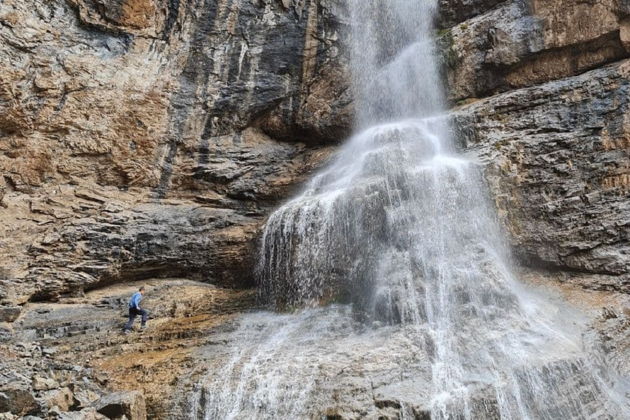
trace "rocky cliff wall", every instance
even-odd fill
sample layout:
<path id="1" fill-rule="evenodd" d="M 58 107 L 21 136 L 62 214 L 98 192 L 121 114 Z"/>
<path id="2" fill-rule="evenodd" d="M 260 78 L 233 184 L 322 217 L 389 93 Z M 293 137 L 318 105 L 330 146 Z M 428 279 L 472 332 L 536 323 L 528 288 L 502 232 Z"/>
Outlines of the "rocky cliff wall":
<path id="1" fill-rule="evenodd" d="M 344 0 L 263 1 L 60 0 L 49 2 L 4 1 L 1 11 L 0 159 L 4 229 L 1 262 L 2 300 L 19 304 L 30 299 L 48 299 L 121 279 L 174 274 L 192 276 L 221 284 L 250 285 L 254 238 L 266 214 L 329 156 L 333 145 L 343 140 L 351 128 L 352 96 L 348 87 L 347 56 L 341 41 L 348 28 Z M 485 158 L 490 185 L 517 252 L 527 264 L 539 267 L 617 276 L 605 286 L 628 287 L 628 140 L 625 60 L 630 7 L 625 1 L 611 0 L 592 2 L 542 1 L 442 0 L 438 34 L 450 100 L 457 106 L 455 116 L 458 138 Z"/>
<path id="2" fill-rule="evenodd" d="M 3 285 L 1 299 L 18 304 L 30 299 L 48 299 L 124 278 L 173 274 L 195 276 L 212 282 L 251 284 L 251 245 L 257 229 L 267 212 L 328 155 L 326 145 L 340 141 L 347 134 L 351 100 L 343 74 L 345 54 L 339 41 L 345 29 L 343 4 L 334 1 L 272 0 L 56 0 L 51 2 L 6 0 L 0 7 L 0 158 L 3 230 L 1 270 Z"/>
<path id="3" fill-rule="evenodd" d="M 105 403 L 127 410 L 145 405 L 136 395 L 106 395 L 114 389 L 143 389 L 150 418 L 182 417 L 172 400 L 178 379 L 194 372 L 196 349 L 204 345 L 220 346 L 233 314 L 253 307 L 252 293 L 209 286 L 251 287 L 258 230 L 271 210 L 327 159 L 352 128 L 352 105 L 343 40 L 347 27 L 345 0 L 4 0 L 0 5 L 0 251 L 0 412 L 63 418 L 100 418 Z M 542 285 L 558 285 L 567 299 L 588 309 L 605 308 L 592 333 L 603 343 L 614 368 L 628 375 L 628 293 L 630 281 L 630 181 L 629 82 L 630 2 L 623 0 L 439 0 L 441 9 L 437 31 L 453 119 L 453 130 L 464 152 L 478 160 L 526 280 Z M 131 339 L 117 335 L 127 297 L 139 284 L 129 280 L 148 279 L 154 330 Z M 205 281 L 164 280 L 164 276 L 178 276 Z"/>
<path id="4" fill-rule="evenodd" d="M 466 3 L 477 13 L 467 13 L 464 21 L 450 20 L 451 25 L 440 32 L 449 97 L 454 105 L 454 126 L 457 139 L 484 164 L 490 189 L 519 261 L 527 268 L 562 273 L 563 277 L 589 288 L 613 289 L 628 292 L 630 288 L 630 177 L 629 73 L 630 65 L 627 39 L 629 2 L 613 0 L 579 2 L 567 1 L 529 1 L 516 0 L 502 2 L 474 1 Z M 445 16 L 457 16 L 458 7 Z M 458 2 L 446 2 L 445 7 L 456 6 Z"/>

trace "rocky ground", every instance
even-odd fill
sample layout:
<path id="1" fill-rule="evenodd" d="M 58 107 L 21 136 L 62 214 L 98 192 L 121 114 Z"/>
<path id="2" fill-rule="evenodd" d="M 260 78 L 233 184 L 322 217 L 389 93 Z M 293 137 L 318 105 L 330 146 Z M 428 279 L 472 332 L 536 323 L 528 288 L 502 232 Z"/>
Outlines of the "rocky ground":
<path id="1" fill-rule="evenodd" d="M 197 361 L 191 355 L 199 347 L 213 341 L 217 333 L 229 326 L 229 321 L 235 316 L 254 307 L 254 293 L 249 290 L 231 290 L 184 279 L 162 279 L 121 284 L 92 291 L 82 296 L 62 299 L 55 303 L 30 303 L 8 316 L 7 311 L 1 312 L 4 322 L 0 323 L 1 341 L 0 410 L 7 419 L 30 415 L 45 418 L 66 418 L 71 419 L 100 418 L 98 412 L 114 419 L 125 413 L 128 419 L 161 418 L 176 414 L 171 412 L 178 396 L 176 386 L 196 365 Z M 126 321 L 126 303 L 129 297 L 141 284 L 148 288 L 143 306 L 151 312 L 148 328 L 141 332 L 137 319 L 134 333 L 122 335 L 122 327 Z"/>
<path id="2" fill-rule="evenodd" d="M 89 419 L 108 418 L 121 418 L 123 414 L 129 419 L 160 418 L 188 418 L 186 403 L 207 372 L 207 364 L 213 363 L 216 354 L 228 351 L 240 314 L 255 309 L 255 291 L 226 289 L 190 280 L 171 278 L 118 284 L 91 291 L 82 296 L 63 298 L 54 303 L 30 303 L 11 311 L 3 308 L 0 326 L 0 413 L 2 419 L 29 418 Z M 547 293 L 586 309 L 593 318 L 592 326 L 585 338 L 585 344 L 601 347 L 610 366 L 620 374 L 630 375 L 630 365 L 626 356 L 630 348 L 630 312 L 628 295 L 608 292 L 586 292 L 578 285 L 564 284 L 550 287 L 547 274 L 525 273 L 521 276 Z M 126 320 L 126 306 L 128 298 L 141 285 L 146 285 L 148 291 L 143 305 L 151 314 L 147 329 L 141 332 L 137 320 L 135 331 L 129 335 L 122 334 L 121 329 Z M 390 395 L 388 404 L 354 398 L 347 406 L 340 402 L 330 412 L 330 418 L 351 418 L 364 411 L 396 418 L 395 402 Z M 338 365 L 333 373 L 344 380 L 344 395 L 359 395 L 364 380 L 352 372 L 352 367 Z M 375 377 L 386 377 L 388 372 L 377 369 L 379 363 L 374 361 Z M 393 385 L 384 383 L 384 394 Z M 335 390 L 340 384 L 330 383 Z M 357 386 L 357 393 L 352 392 L 352 386 Z M 367 367 L 361 364 L 361 373 Z"/>

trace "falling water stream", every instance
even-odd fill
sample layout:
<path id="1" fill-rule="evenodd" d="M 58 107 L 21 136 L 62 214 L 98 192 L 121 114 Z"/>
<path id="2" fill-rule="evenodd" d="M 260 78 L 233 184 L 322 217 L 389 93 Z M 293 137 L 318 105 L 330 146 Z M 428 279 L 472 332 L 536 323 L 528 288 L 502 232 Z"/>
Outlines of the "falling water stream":
<path id="1" fill-rule="evenodd" d="M 210 419 L 389 418 L 448 419 L 628 419 L 628 404 L 620 396 L 621 380 L 608 373 L 581 341 L 586 319 L 577 311 L 524 286 L 513 276 L 505 246 L 478 165 L 458 155 L 449 131 L 432 37 L 436 0 L 350 0 L 353 33 L 350 41 L 357 116 L 355 135 L 342 147 L 334 161 L 311 180 L 302 193 L 272 213 L 264 230 L 258 274 L 261 298 L 279 312 L 261 312 L 244 315 L 230 334 L 225 349 L 214 356 L 214 361 L 190 401 L 192 417 Z"/>

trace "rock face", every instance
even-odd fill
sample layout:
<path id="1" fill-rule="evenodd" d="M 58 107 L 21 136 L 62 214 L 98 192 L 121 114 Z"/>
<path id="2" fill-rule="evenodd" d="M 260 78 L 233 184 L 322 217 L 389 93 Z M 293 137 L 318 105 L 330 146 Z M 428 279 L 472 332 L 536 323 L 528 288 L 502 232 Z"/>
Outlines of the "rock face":
<path id="1" fill-rule="evenodd" d="M 628 23 L 628 10 L 625 2 L 616 0 L 596 2 L 515 0 L 503 2 L 495 8 L 442 31 L 440 35 L 447 68 L 446 75 L 449 87 L 449 98 L 454 101 L 478 97 L 515 88 L 534 85 L 580 73 L 629 56 L 624 34 Z M 484 10 L 498 2 L 464 2 L 476 5 L 476 10 Z"/>
<path id="2" fill-rule="evenodd" d="M 1 65 L 0 106 L 0 190 L 3 225 L 0 266 L 0 300 L 8 305 L 53 298 L 121 280 L 160 275 L 185 275 L 220 284 L 251 285 L 257 233 L 266 215 L 331 154 L 330 145 L 342 140 L 351 127 L 352 101 L 342 38 L 346 32 L 347 11 L 343 0 L 273 1 L 58 0 L 46 3 L 8 0 L 0 8 Z M 457 108 L 454 121 L 460 138 L 488 161 L 488 179 L 516 250 L 531 265 L 617 276 L 604 286 L 624 287 L 628 270 L 627 192 L 628 145 L 626 123 L 625 71 L 620 64 L 590 73 L 583 72 L 627 57 L 630 7 L 624 1 L 580 2 L 441 0 L 440 33 L 449 97 L 463 105 L 497 92 L 495 97 Z"/>
<path id="3" fill-rule="evenodd" d="M 5 2 L 1 10 L 3 50 L 0 129 L 2 133 L 3 207 L 6 219 L 1 276 L 4 285 L 1 298 L 8 303 L 51 298 L 125 278 L 182 273 L 222 284 L 250 285 L 255 234 L 267 212 L 330 153 L 320 145 L 342 140 L 350 125 L 351 103 L 343 45 L 345 7 L 343 1 L 279 2 L 167 2 L 145 0 L 116 2 L 62 1 L 32 6 L 27 2 Z M 610 0 L 593 6 L 573 2 L 555 3 L 516 1 L 441 1 L 441 34 L 450 98 L 460 100 L 558 79 L 628 56 L 624 42 L 627 8 L 625 3 Z M 601 140 L 609 150 L 599 181 L 603 190 L 615 189 L 618 219 L 623 219 L 625 171 L 624 108 L 623 77 L 606 71 L 576 100 L 569 86 L 546 85 L 547 94 L 529 90 L 484 102 L 487 108 L 508 107 L 511 101 L 540 104 L 528 114 L 531 121 L 540 112 L 558 112 L 561 123 L 573 128 L 567 113 L 584 113 L 599 121 L 583 121 L 593 130 L 605 123 Z M 604 234 L 605 247 L 589 234 L 594 227 L 516 206 L 523 191 L 495 190 L 498 197 L 508 196 L 501 210 L 521 213 L 520 219 L 542 220 L 531 229 L 555 226 L 536 242 L 515 233 L 523 227 L 508 225 L 519 253 L 572 269 L 619 275 L 627 272 L 627 261 L 603 261 L 625 253 L 618 245 L 628 233 L 623 227 Z M 515 117 L 516 111 L 487 111 L 477 104 L 457 109 L 457 124 L 467 143 L 489 156 L 496 151 L 495 119 Z M 517 147 L 512 137 L 530 145 L 558 141 L 548 127 L 534 140 L 523 123 L 500 121 L 501 141 L 512 154 Z M 575 196 L 576 185 L 567 179 L 564 186 L 535 194 L 555 203 Z M 564 230 L 578 230 L 574 244 L 555 245 Z M 554 95 L 563 92 L 577 106 L 572 109 Z M 569 161 L 575 162 L 593 157 L 586 148 Z M 617 108 L 615 121 L 601 122 L 612 107 Z M 589 170 L 573 169 L 584 180 L 593 177 Z M 587 258 L 574 253 L 596 248 Z M 592 106 L 601 111 L 596 116 L 584 111 Z M 599 89 L 597 103 L 588 93 Z M 514 178 L 525 174 L 514 166 Z M 536 174 L 531 182 L 547 182 Z M 588 195 L 601 190 L 591 186 Z"/>
<path id="4" fill-rule="evenodd" d="M 626 37 L 629 9 L 626 1 L 578 2 L 554 2 L 513 0 L 499 3 L 487 1 L 441 2 L 443 28 L 439 34 L 449 99 L 457 105 L 453 111 L 454 131 L 463 148 L 477 156 L 484 165 L 490 191 L 520 263 L 533 270 L 545 269 L 563 273 L 566 280 L 591 288 L 613 289 L 628 292 L 630 285 L 630 234 L 628 177 L 630 165 L 628 81 L 629 53 Z"/>
<path id="5" fill-rule="evenodd" d="M 576 77 L 516 91 L 482 100 L 455 110 L 455 121 L 467 148 L 477 151 L 487 165 L 487 177 L 499 211 L 508 227 L 517 251 L 526 263 L 563 270 L 611 275 L 610 281 L 585 284 L 591 287 L 615 287 L 626 292 L 630 291 L 630 128 L 628 124 L 630 83 L 630 59 Z"/>
<path id="6" fill-rule="evenodd" d="M 193 360 L 184 349 L 207 344 L 231 328 L 225 318 L 254 306 L 251 290 L 259 229 L 269 212 L 327 160 L 352 128 L 352 101 L 343 38 L 348 30 L 346 0 L 3 0 L 0 7 L 0 282 L 0 416 L 48 415 L 63 418 L 103 418 L 93 403 L 114 391 L 143 389 L 149 418 L 176 417 L 167 394 L 176 372 L 191 372 Z M 630 84 L 630 3 L 625 0 L 441 0 L 438 32 L 455 132 L 463 149 L 479 160 L 516 257 L 528 276 L 543 282 L 599 290 L 582 296 L 606 307 L 614 294 L 630 289 Z M 132 343 L 108 332 L 119 327 L 127 291 L 111 290 L 121 282 L 168 276 L 181 276 L 245 291 L 209 291 L 206 285 L 180 286 L 209 302 L 190 297 L 190 305 L 178 305 L 165 290 L 155 315 L 163 330 Z M 627 315 L 618 309 L 598 324 L 616 367 L 627 374 Z M 397 403 L 385 395 L 380 412 L 394 412 Z M 122 357 L 132 353 L 141 361 L 126 364 Z"/>
<path id="7" fill-rule="evenodd" d="M 342 139 L 348 130 L 351 100 L 343 75 L 344 51 L 338 42 L 344 29 L 344 8 L 335 1 L 83 0 L 41 2 L 8 0 L 0 8 L 0 80 L 0 169 L 3 173 L 1 217 L 12 222 L 3 224 L 1 274 L 3 285 L 0 299 L 18 304 L 30 299 L 46 299 L 129 276 L 178 272 L 219 282 L 249 283 L 247 266 L 255 231 L 268 211 L 307 173 L 321 164 L 328 154 L 322 146 Z"/>

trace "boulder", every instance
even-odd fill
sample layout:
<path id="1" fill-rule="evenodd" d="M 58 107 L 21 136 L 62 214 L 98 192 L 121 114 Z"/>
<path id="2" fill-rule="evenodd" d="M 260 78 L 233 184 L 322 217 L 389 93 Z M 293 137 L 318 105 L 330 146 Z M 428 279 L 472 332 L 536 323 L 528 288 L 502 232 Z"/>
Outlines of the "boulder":
<path id="1" fill-rule="evenodd" d="M 12 322 L 16 320 L 19 316 L 21 312 L 22 308 L 19 306 L 0 306 L 0 322 Z"/>
<path id="2" fill-rule="evenodd" d="M 72 406 L 74 402 L 73 393 L 68 387 L 64 387 L 64 388 L 48 391 L 44 394 L 43 398 L 47 406 L 51 408 L 54 407 L 58 407 L 62 411 L 68 411 Z"/>
<path id="3" fill-rule="evenodd" d="M 32 381 L 32 386 L 34 390 L 41 391 L 45 391 L 54 389 L 59 387 L 59 383 L 55 379 L 47 377 L 35 376 Z"/>
<path id="4" fill-rule="evenodd" d="M 123 416 L 130 420 L 146 420 L 146 408 L 144 396 L 140 391 L 121 391 L 107 395 L 96 401 L 93 405 L 97 412 L 104 415 L 109 418 L 119 418 Z"/>
<path id="5" fill-rule="evenodd" d="M 37 412 L 39 407 L 35 399 L 30 390 L 25 388 L 15 386 L 17 387 L 8 387 L 0 390 L 0 412 L 9 412 L 21 416 Z"/>
<path id="6" fill-rule="evenodd" d="M 99 399 L 99 395 L 94 392 L 90 390 L 83 389 L 75 390 L 74 395 L 74 405 L 79 408 L 85 408 L 90 407 L 92 403 Z"/>

